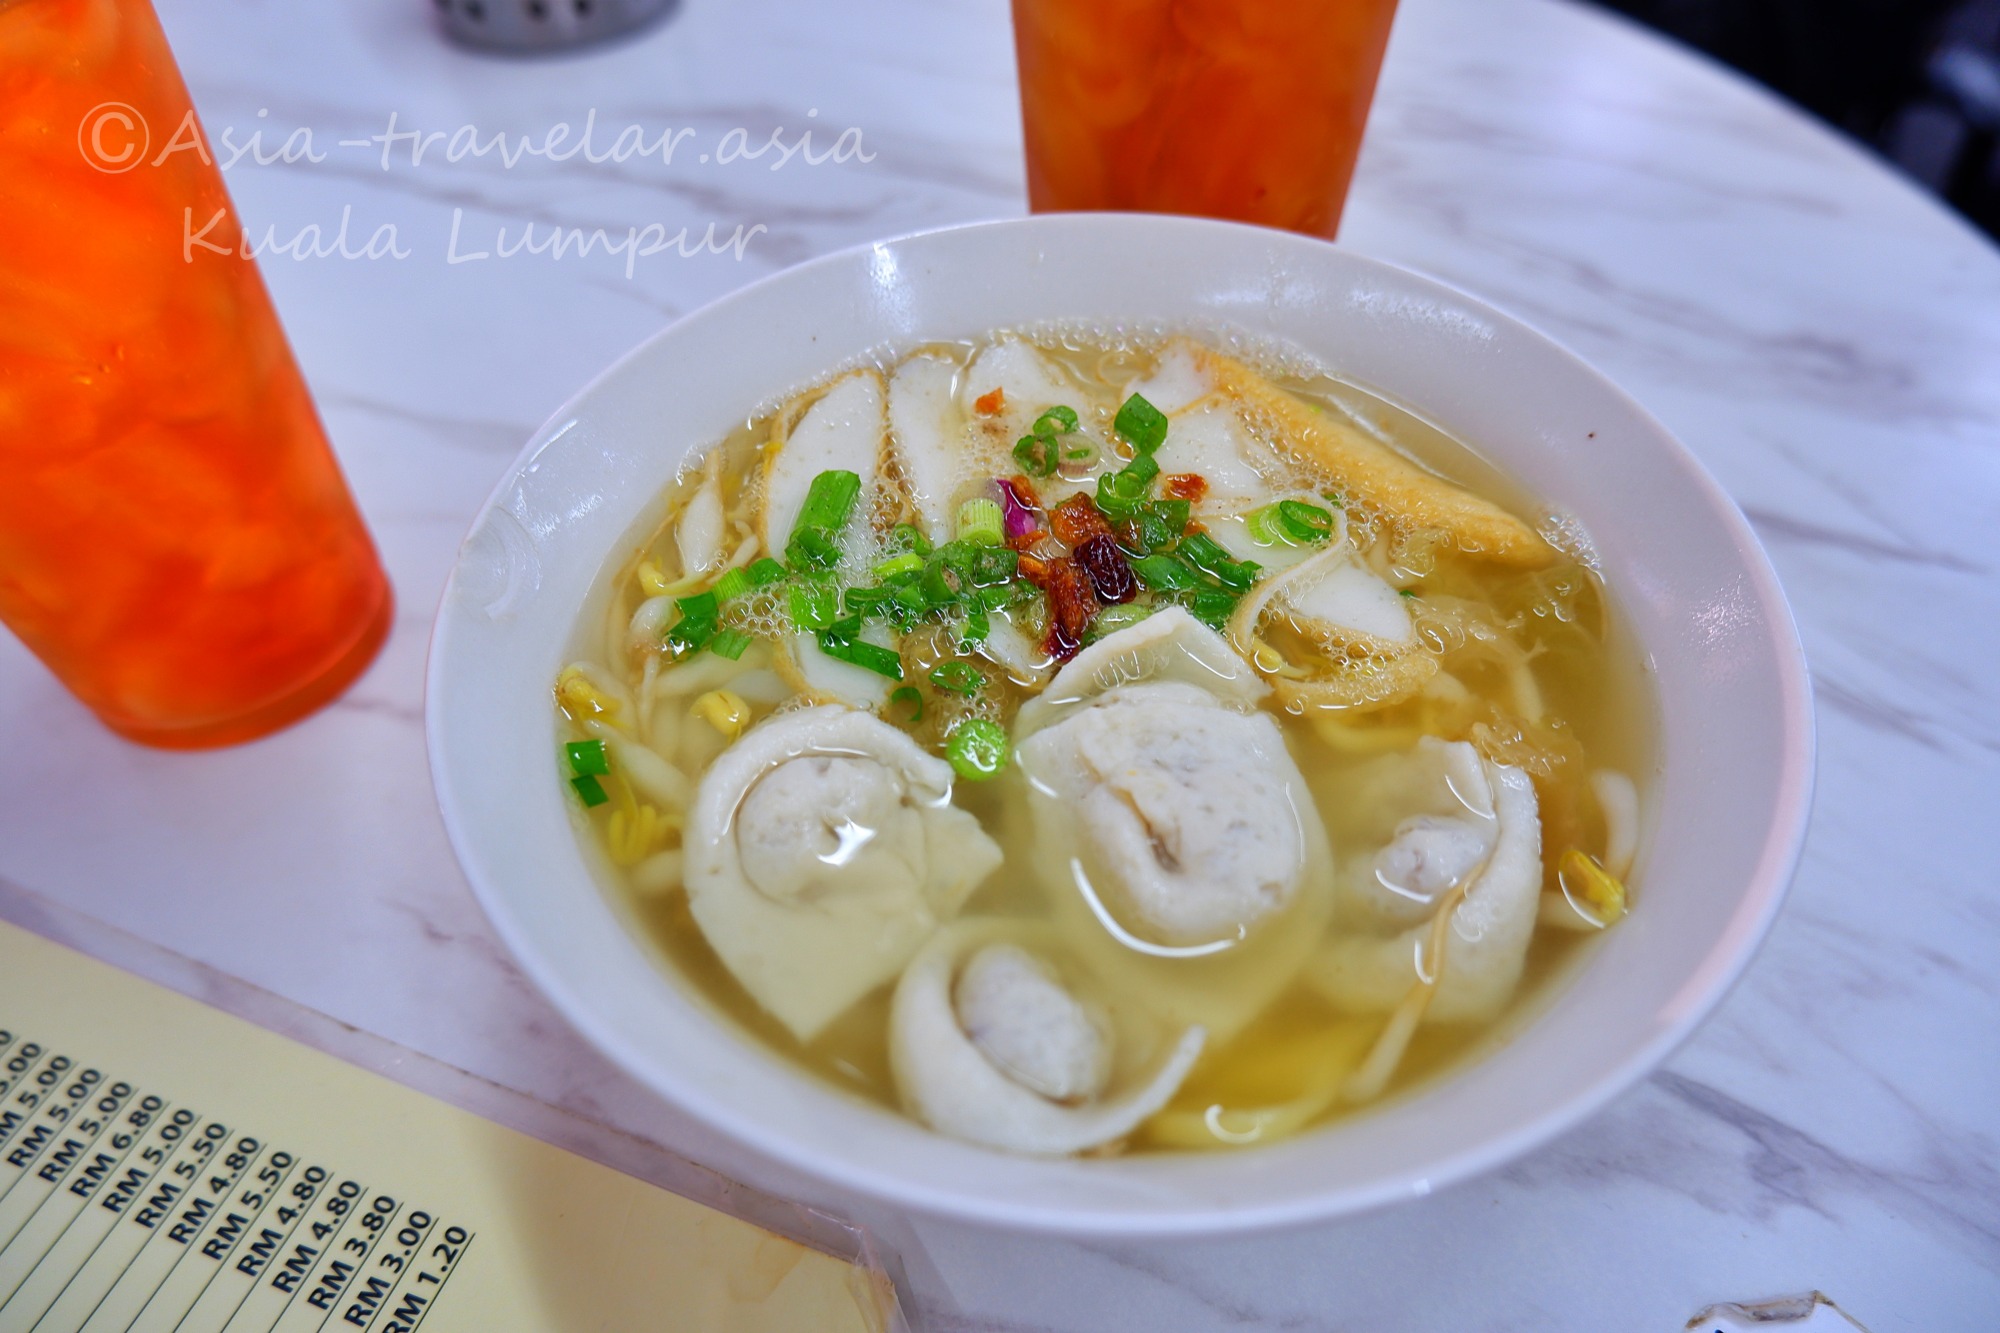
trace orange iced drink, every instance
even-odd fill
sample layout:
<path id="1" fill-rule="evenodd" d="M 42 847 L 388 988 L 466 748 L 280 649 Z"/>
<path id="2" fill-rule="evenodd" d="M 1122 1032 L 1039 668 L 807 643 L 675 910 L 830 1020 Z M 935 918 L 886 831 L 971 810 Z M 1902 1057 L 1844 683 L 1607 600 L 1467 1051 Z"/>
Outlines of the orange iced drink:
<path id="1" fill-rule="evenodd" d="M 241 252 L 240 229 L 155 15 L 146 0 L 0 0 L 0 174 L 8 200 L 0 215 L 0 618 L 112 729 L 147 744 L 190 748 L 238 742 L 281 727 L 335 697 L 370 661 L 386 634 L 392 606 L 388 582 L 337 465 L 254 263 Z"/>
<path id="2" fill-rule="evenodd" d="M 1033 211 L 1120 210 L 1189 214 L 1262 224 L 1332 238 L 1337 228 L 1394 13 L 1395 0 L 1013 0 L 1030 204 Z"/>

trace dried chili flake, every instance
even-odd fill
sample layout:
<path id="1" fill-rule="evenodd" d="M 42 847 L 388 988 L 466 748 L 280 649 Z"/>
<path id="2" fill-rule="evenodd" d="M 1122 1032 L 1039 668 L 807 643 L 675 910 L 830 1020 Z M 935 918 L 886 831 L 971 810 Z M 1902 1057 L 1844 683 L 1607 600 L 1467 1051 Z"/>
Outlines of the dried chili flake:
<path id="1" fill-rule="evenodd" d="M 1195 473 L 1178 473 L 1166 476 L 1161 482 L 1163 492 L 1172 498 L 1198 502 L 1203 499 L 1209 488 L 1205 478 Z"/>
<path id="2" fill-rule="evenodd" d="M 996 416 L 1005 410 L 1005 397 L 1003 388 L 997 387 L 991 391 L 978 397 L 974 403 L 975 412 L 982 416 Z"/>

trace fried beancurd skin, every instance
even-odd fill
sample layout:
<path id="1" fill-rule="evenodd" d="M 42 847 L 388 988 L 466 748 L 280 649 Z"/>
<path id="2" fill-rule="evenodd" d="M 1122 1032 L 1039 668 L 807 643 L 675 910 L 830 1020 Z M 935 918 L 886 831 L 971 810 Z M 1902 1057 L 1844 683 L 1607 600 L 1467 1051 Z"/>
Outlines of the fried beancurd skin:
<path id="1" fill-rule="evenodd" d="M 1216 384 L 1262 415 L 1290 449 L 1335 476 L 1343 492 L 1416 528 L 1436 528 L 1449 534 L 1461 552 L 1505 565 L 1534 569 L 1552 562 L 1557 553 L 1527 525 L 1497 505 L 1436 476 L 1333 416 L 1317 411 L 1239 361 L 1194 344 L 1194 355 Z"/>

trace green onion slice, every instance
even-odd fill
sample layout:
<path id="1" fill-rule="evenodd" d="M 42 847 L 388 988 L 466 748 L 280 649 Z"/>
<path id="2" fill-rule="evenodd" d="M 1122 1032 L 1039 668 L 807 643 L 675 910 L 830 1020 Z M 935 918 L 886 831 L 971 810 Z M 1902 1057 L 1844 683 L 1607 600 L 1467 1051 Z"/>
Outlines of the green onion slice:
<path id="1" fill-rule="evenodd" d="M 1151 591 L 1172 591 L 1192 589 L 1201 585 L 1201 579 L 1188 565 L 1170 555 L 1154 554 L 1130 561 L 1131 567 L 1141 582 Z"/>
<path id="2" fill-rule="evenodd" d="M 786 549 L 786 557 L 789 564 L 796 570 L 827 570 L 837 564 L 842 551 L 835 532 L 825 528 L 800 525 L 794 533 Z"/>
<path id="3" fill-rule="evenodd" d="M 1117 413 L 1114 422 L 1116 430 L 1142 454 L 1149 455 L 1158 449 L 1165 440 L 1168 429 L 1168 419 L 1161 411 L 1136 392 L 1126 400 Z"/>
<path id="4" fill-rule="evenodd" d="M 1045 478 L 1055 473 L 1059 462 L 1060 447 L 1052 438 L 1030 435 L 1021 437 L 1013 449 L 1013 456 L 1024 472 L 1032 477 Z"/>
<path id="5" fill-rule="evenodd" d="M 748 566 L 747 573 L 754 586 L 766 586 L 787 577 L 785 566 L 777 560 L 767 556 L 759 558 Z"/>
<path id="6" fill-rule="evenodd" d="M 1262 545 L 1270 546 L 1288 544 L 1286 536 L 1277 521 L 1276 506 L 1267 506 L 1251 512 L 1245 516 L 1245 527 L 1252 539 Z"/>
<path id="7" fill-rule="evenodd" d="M 1219 630 L 1223 629 L 1233 614 L 1240 596 L 1231 590 L 1205 587 L 1195 590 L 1185 604 L 1193 615 L 1211 628 Z"/>
<path id="8" fill-rule="evenodd" d="M 948 661 L 933 670 L 929 676 L 930 682 L 938 688 L 955 694 L 968 695 L 975 693 L 985 685 L 985 676 L 966 662 Z"/>
<path id="9" fill-rule="evenodd" d="M 969 651 L 981 644 L 991 635 L 991 624 L 989 612 L 982 598 L 972 604 L 967 614 L 960 645 L 961 651 Z"/>
<path id="10" fill-rule="evenodd" d="M 738 660 L 753 641 L 752 636 L 740 630 L 729 629 L 717 633 L 708 643 L 709 650 L 717 655 L 730 660 Z"/>
<path id="11" fill-rule="evenodd" d="M 789 595 L 789 612 L 794 625 L 803 630 L 823 630 L 832 625 L 839 615 L 838 589 L 826 579 L 806 579 L 792 585 Z"/>
<path id="12" fill-rule="evenodd" d="M 605 744 L 601 738 L 585 741 L 568 743 L 565 747 L 569 768 L 574 776 L 606 775 L 610 772 Z"/>
<path id="13" fill-rule="evenodd" d="M 591 775 L 582 775 L 571 778 L 570 783 L 587 808 L 605 804 L 609 798 L 598 778 Z"/>
<path id="14" fill-rule="evenodd" d="M 1147 483 L 1125 470 L 1100 474 L 1095 499 L 1097 509 L 1113 522 L 1133 518 L 1145 498 Z"/>
<path id="15" fill-rule="evenodd" d="M 955 529 L 959 541 L 988 546 L 1004 545 L 1003 513 L 1000 504 L 989 498 L 980 497 L 966 500 L 957 511 Z"/>
<path id="16" fill-rule="evenodd" d="M 1149 544 L 1156 549 L 1177 540 L 1185 531 L 1191 519 L 1192 503 L 1185 499 L 1167 499 L 1153 502 L 1144 508 L 1141 518 L 1142 528 L 1149 540 Z"/>
<path id="17" fill-rule="evenodd" d="M 893 527 L 888 537 L 886 549 L 892 553 L 912 552 L 921 555 L 928 555 L 932 548 L 932 543 L 918 527 L 908 523 L 899 523 Z"/>
<path id="18" fill-rule="evenodd" d="M 715 633 L 719 602 L 715 593 L 711 591 L 677 599 L 680 618 L 667 634 L 667 642 L 677 655 L 684 656 L 699 651 Z"/>
<path id="19" fill-rule="evenodd" d="M 946 743 L 946 758 L 958 775 L 969 781 L 982 781 L 997 776 L 1006 766 L 1008 759 L 1008 739 L 1006 731 L 998 724 L 979 717 L 964 720 L 953 729 Z"/>
<path id="20" fill-rule="evenodd" d="M 975 547 L 960 571 L 973 586 L 983 588 L 1005 584 L 1017 576 L 1019 568 L 1019 553 L 1003 547 Z"/>
<path id="21" fill-rule="evenodd" d="M 909 716 L 903 720 L 906 724 L 913 725 L 922 721 L 925 709 L 921 693 L 915 686 L 905 685 L 892 690 L 888 701 L 893 705 L 906 705 L 910 708 Z"/>
<path id="22" fill-rule="evenodd" d="M 837 531 L 846 524 L 861 488 L 861 481 L 857 473 L 845 470 L 831 469 L 815 475 L 794 526 L 794 534 L 801 528 L 815 528 Z"/>
<path id="23" fill-rule="evenodd" d="M 1201 531 L 1184 536 L 1177 547 L 1177 555 L 1231 589 L 1241 590 L 1249 588 L 1263 568 L 1253 562 L 1236 560 L 1210 536 Z"/>
<path id="24" fill-rule="evenodd" d="M 893 650 L 836 633 L 840 626 L 820 633 L 819 642 L 820 650 L 828 656 L 863 668 L 891 679 L 903 679 L 903 670 L 899 654 Z"/>
<path id="25" fill-rule="evenodd" d="M 1310 544 L 1328 540 L 1334 529 L 1334 516 L 1329 510 L 1298 500 L 1283 500 L 1276 507 L 1276 523 L 1289 539 L 1298 544 Z"/>
<path id="26" fill-rule="evenodd" d="M 846 589 L 843 595 L 843 604 L 847 614 L 865 616 L 881 611 L 894 597 L 894 590 L 881 587 L 855 587 Z"/>
<path id="27" fill-rule="evenodd" d="M 1158 608 L 1152 605 L 1131 602 L 1103 607 L 1092 620 L 1089 629 L 1089 636 L 1093 641 L 1141 622 Z"/>
<path id="28" fill-rule="evenodd" d="M 1142 490 L 1160 475 L 1161 468 L 1157 461 L 1149 454 L 1142 453 L 1136 456 L 1121 469 L 1121 474 L 1134 479 L 1130 484 L 1135 484 Z"/>
<path id="29" fill-rule="evenodd" d="M 1069 406 L 1057 405 L 1049 408 L 1038 417 L 1031 427 L 1031 434 L 1044 439 L 1076 431 L 1079 421 L 1077 413 Z"/>
<path id="30" fill-rule="evenodd" d="M 873 572 L 879 578 L 886 580 L 907 574 L 919 572 L 924 568 L 925 558 L 913 552 L 906 552 L 888 558 L 875 565 Z"/>
<path id="31" fill-rule="evenodd" d="M 966 588 L 972 586 L 968 570 L 971 549 L 954 542 L 937 548 L 927 560 L 921 581 L 921 589 L 931 605 L 942 606 L 955 602 Z"/>
<path id="32" fill-rule="evenodd" d="M 739 567 L 728 570 L 717 580 L 712 589 L 713 593 L 719 601 L 726 602 L 749 591 L 755 584 L 747 570 Z"/>

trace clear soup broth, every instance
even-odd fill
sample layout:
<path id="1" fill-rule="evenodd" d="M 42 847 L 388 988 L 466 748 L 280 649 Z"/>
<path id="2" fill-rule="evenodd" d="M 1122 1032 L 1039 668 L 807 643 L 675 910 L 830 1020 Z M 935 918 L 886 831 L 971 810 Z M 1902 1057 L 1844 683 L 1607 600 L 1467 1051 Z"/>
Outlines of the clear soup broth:
<path id="1" fill-rule="evenodd" d="M 966 1141 L 1034 1155 L 1242 1148 L 1383 1105 L 1488 1049 L 1538 1009 L 1596 936 L 1626 915 L 1653 748 L 1651 687 L 1581 534 L 1437 428 L 1296 355 L 1217 339 L 1040 328 L 864 361 L 784 399 L 696 457 L 667 486 L 660 525 L 608 564 L 571 663 L 553 685 L 563 744 L 555 758 L 581 835 L 611 868 L 619 898 L 669 970 L 748 1035 L 820 1078 Z"/>

